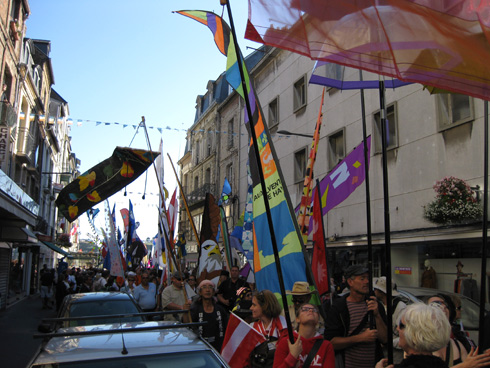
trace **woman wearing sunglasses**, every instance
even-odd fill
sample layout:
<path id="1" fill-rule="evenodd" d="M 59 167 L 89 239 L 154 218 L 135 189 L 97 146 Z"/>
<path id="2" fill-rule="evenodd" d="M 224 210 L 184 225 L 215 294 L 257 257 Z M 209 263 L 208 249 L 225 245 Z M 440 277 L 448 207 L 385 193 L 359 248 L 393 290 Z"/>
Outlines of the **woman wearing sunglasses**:
<path id="1" fill-rule="evenodd" d="M 432 355 L 432 352 L 440 349 L 446 345 L 449 339 L 451 327 L 443 311 L 439 308 L 421 303 L 415 303 L 408 306 L 403 312 L 397 328 L 399 333 L 399 346 L 405 351 L 405 357 L 400 364 L 395 365 L 398 368 L 446 368 L 449 366 L 439 357 Z M 387 359 L 382 359 L 376 366 L 376 368 L 382 368 L 387 366 Z"/>
<path id="2" fill-rule="evenodd" d="M 300 305 L 296 312 L 296 317 L 297 331 L 294 332 L 294 345 L 290 341 L 287 331 L 284 331 L 278 342 L 273 367 L 276 368 L 301 367 L 324 367 L 335 368 L 335 355 L 334 350 L 329 341 L 323 339 L 322 335 L 318 333 L 319 313 L 317 307 L 308 303 Z"/>

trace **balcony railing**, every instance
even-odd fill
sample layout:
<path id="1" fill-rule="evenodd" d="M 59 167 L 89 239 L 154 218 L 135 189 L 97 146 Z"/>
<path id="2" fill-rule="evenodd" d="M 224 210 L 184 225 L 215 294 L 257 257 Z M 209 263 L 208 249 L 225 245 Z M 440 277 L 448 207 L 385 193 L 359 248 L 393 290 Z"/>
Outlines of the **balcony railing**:
<path id="1" fill-rule="evenodd" d="M 10 127 L 14 126 L 16 124 L 17 120 L 17 116 L 13 107 L 7 102 L 2 101 L 1 103 L 0 101 L 0 125 L 6 125 Z"/>
<path id="2" fill-rule="evenodd" d="M 188 201 L 190 206 L 198 202 L 206 200 L 205 199 L 206 193 L 210 193 L 216 198 L 217 195 L 216 190 L 216 185 L 214 184 L 209 183 L 202 186 L 186 195 L 186 197 Z"/>

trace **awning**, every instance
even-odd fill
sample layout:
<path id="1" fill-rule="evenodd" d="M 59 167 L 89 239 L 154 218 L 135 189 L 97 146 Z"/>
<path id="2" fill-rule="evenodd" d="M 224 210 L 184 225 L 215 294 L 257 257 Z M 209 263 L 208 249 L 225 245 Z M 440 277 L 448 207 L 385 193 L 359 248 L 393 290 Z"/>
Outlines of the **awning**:
<path id="1" fill-rule="evenodd" d="M 44 241 L 40 241 L 49 248 L 56 252 L 61 254 L 69 258 L 74 258 L 70 254 L 57 246 L 50 242 Z"/>
<path id="2" fill-rule="evenodd" d="M 38 240 L 36 236 L 32 231 L 25 227 L 7 226 L 0 226 L 0 241 L 33 244 L 37 244 Z"/>

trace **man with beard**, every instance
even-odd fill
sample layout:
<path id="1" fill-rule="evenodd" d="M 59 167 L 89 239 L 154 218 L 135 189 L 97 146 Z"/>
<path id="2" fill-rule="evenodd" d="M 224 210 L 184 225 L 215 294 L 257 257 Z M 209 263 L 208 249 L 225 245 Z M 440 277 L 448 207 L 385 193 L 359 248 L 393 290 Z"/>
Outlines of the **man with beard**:
<path id="1" fill-rule="evenodd" d="M 385 314 L 383 306 L 377 302 L 375 296 L 370 296 L 368 269 L 361 265 L 352 265 L 344 273 L 350 293 L 336 300 L 328 312 L 325 324 L 325 338 L 331 342 L 336 352 L 336 359 L 344 358 L 345 368 L 363 368 L 373 367 L 377 361 L 376 351 L 381 351 L 380 343 L 387 343 L 387 329 L 385 321 Z M 374 319 L 374 326 L 369 325 L 369 316 L 372 312 Z"/>
<path id="2" fill-rule="evenodd" d="M 203 280 L 198 287 L 199 298 L 191 305 L 189 301 L 184 305 L 184 309 L 190 309 L 190 314 L 193 322 L 207 322 L 207 324 L 199 327 L 200 335 L 204 338 L 220 353 L 229 317 L 228 313 L 225 309 L 215 302 L 214 297 L 215 286 L 213 282 L 209 280 Z M 183 320 L 186 323 L 190 322 L 189 319 L 189 313 L 184 313 Z"/>

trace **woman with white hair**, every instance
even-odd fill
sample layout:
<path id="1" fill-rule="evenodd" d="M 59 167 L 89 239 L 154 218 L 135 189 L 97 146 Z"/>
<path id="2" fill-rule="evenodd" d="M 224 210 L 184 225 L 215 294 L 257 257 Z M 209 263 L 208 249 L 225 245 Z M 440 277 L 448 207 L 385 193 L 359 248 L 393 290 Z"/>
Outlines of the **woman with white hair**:
<path id="1" fill-rule="evenodd" d="M 400 320 L 397 328 L 400 336 L 399 346 L 405 351 L 405 357 L 401 363 L 393 366 L 397 368 L 447 368 L 448 364 L 439 357 L 433 355 L 433 352 L 437 351 L 446 346 L 450 338 L 451 328 L 449 321 L 444 312 L 440 308 L 422 303 L 414 303 L 406 308 Z M 490 357 L 488 353 L 478 355 L 478 348 L 475 351 L 471 350 L 466 360 L 454 367 L 462 368 L 479 367 L 487 366 Z M 382 368 L 387 366 L 387 359 L 382 359 L 376 366 L 376 368 Z"/>
<path id="2" fill-rule="evenodd" d="M 426 368 L 446 368 L 449 366 L 440 358 L 432 355 L 432 352 L 440 349 L 447 344 L 450 336 L 451 327 L 448 320 L 442 311 L 438 308 L 421 303 L 414 303 L 406 308 L 399 322 L 397 329 L 399 333 L 399 346 L 405 351 L 405 358 L 395 367 Z M 382 368 L 387 366 L 387 359 L 382 359 L 376 366 L 376 368 Z"/>

